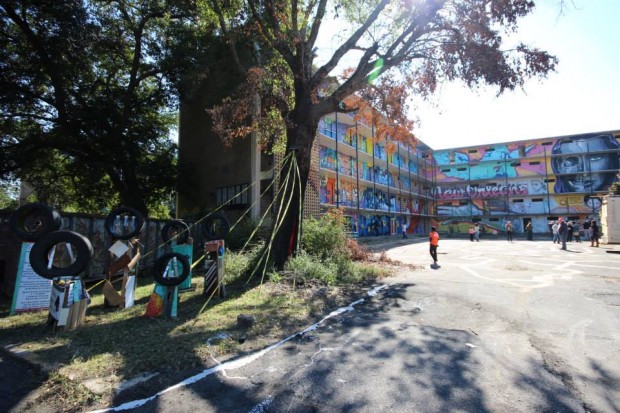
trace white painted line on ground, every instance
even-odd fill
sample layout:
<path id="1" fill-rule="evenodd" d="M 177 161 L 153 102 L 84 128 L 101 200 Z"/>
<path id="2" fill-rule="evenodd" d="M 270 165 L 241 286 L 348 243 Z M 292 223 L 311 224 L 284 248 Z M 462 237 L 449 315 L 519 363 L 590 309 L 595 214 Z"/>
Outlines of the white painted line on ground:
<path id="1" fill-rule="evenodd" d="M 188 378 L 153 395 L 143 399 L 131 401 L 118 406 L 93 411 L 90 413 L 100 413 L 131 410 L 135 408 L 140 407 L 162 395 L 176 389 L 193 384 L 219 371 L 239 369 L 253 362 L 269 352 L 281 346 L 292 339 L 298 336 L 317 329 L 322 323 L 330 318 L 349 311 L 353 311 L 355 306 L 364 302 L 364 297 L 346 306 L 333 311 L 319 321 L 300 332 L 294 334 L 262 350 L 244 357 L 226 362 L 204 370 L 198 374 Z M 367 292 L 368 296 L 373 297 L 380 291 L 389 286 L 387 285 L 381 285 Z M 265 401 L 258 405 L 254 409 L 261 405 Z M 259 412 L 264 410 L 256 410 Z"/>

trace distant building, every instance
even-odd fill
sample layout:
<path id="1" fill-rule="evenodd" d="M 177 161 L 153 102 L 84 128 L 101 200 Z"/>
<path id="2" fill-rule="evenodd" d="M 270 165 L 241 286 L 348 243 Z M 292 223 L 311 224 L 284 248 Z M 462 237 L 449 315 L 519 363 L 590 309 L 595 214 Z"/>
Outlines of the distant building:
<path id="1" fill-rule="evenodd" d="M 616 180 L 620 165 L 620 130 L 541 139 L 537 139 L 433 151 L 433 158 L 437 165 L 436 184 L 433 195 L 437 205 L 436 216 L 442 225 L 449 224 L 460 232 L 465 232 L 469 223 L 481 221 L 489 229 L 503 230 L 505 222 L 511 220 L 516 232 L 521 232 L 530 220 L 536 233 L 550 232 L 548 222 L 562 217 L 578 221 L 596 217 L 600 209 L 602 196 L 607 193 L 611 184 Z"/>

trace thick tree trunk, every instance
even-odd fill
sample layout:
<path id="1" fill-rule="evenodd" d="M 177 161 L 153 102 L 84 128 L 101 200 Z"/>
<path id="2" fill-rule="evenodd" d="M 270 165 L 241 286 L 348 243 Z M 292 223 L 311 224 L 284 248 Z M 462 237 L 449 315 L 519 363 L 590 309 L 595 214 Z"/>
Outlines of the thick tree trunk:
<path id="1" fill-rule="evenodd" d="M 306 119 L 295 119 L 299 122 L 294 122 L 292 127 L 287 130 L 287 154 L 296 159 L 289 175 L 289 163 L 292 159 L 287 156 L 280 177 L 280 195 L 276 203 L 276 216 L 281 211 L 274 221 L 274 240 L 271 247 L 272 261 L 277 269 L 281 269 L 289 257 L 296 252 L 299 233 L 299 222 L 301 215 L 301 209 L 309 174 L 312 154 L 312 148 L 318 125 L 318 119 L 314 121 L 306 116 Z M 292 172 L 297 164 L 298 173 Z"/>

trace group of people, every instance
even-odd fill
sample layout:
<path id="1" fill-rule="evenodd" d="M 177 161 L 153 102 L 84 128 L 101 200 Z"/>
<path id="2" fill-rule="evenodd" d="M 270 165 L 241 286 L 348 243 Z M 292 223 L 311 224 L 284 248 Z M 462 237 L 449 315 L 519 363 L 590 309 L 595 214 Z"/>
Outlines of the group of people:
<path id="1" fill-rule="evenodd" d="M 561 249 L 566 251 L 566 243 L 574 241 L 577 242 L 581 242 L 581 229 L 576 221 L 570 221 L 560 218 L 556 221 L 551 221 L 550 226 L 553 243 L 561 244 Z M 598 224 L 595 220 L 586 220 L 582 227 L 585 240 L 590 241 L 592 247 L 599 247 L 599 242 L 600 232 Z"/>
<path id="2" fill-rule="evenodd" d="M 553 243 L 561 244 L 561 250 L 567 250 L 566 243 L 575 240 L 575 242 L 581 242 L 581 236 L 579 224 L 574 221 L 570 221 L 560 218 L 556 221 L 551 221 L 550 225 L 553 236 Z M 600 232 L 598 224 L 595 220 L 586 220 L 582 227 L 586 241 L 590 241 L 592 247 L 599 247 L 599 242 Z M 430 254 L 433 260 L 434 265 L 437 265 L 437 250 L 440 236 L 433 225 L 429 234 Z M 480 225 L 477 223 L 469 228 L 470 241 L 479 241 L 480 231 Z M 508 221 L 505 224 L 508 241 L 512 243 L 513 229 L 512 222 Z M 530 235 L 531 229 L 531 222 L 530 229 L 525 228 L 528 233 L 528 239 L 532 239 Z"/>

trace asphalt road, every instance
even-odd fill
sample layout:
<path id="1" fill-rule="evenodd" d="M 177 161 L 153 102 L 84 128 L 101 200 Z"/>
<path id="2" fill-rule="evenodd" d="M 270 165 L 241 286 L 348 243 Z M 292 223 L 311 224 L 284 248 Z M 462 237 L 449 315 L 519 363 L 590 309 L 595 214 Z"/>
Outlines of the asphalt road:
<path id="1" fill-rule="evenodd" d="M 120 397 L 115 411 L 129 410 L 136 412 L 366 412 L 620 412 L 620 255 L 606 253 L 611 247 L 592 248 L 586 243 L 569 245 L 569 251 L 562 251 L 549 241 L 496 241 L 440 240 L 438 268 L 431 268 L 426 242 L 403 245 L 388 250 L 388 256 L 421 267 L 414 271 L 406 270 L 358 301 L 327 316 L 323 322 L 251 356 L 221 364 L 159 393 L 136 401 Z"/>

